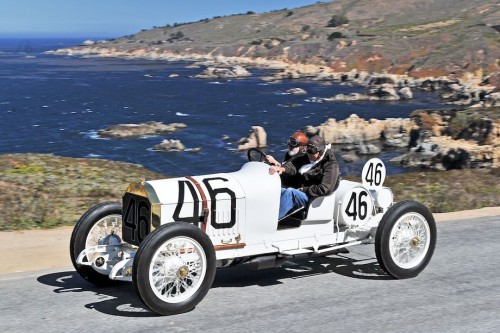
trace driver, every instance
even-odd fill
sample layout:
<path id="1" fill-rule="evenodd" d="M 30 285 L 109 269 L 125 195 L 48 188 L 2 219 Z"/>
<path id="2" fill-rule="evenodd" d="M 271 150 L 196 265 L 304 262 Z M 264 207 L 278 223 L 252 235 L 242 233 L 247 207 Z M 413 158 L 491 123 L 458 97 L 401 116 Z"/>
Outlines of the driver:
<path id="1" fill-rule="evenodd" d="M 309 140 L 306 147 L 306 153 L 296 159 L 296 163 L 287 163 L 281 166 L 272 165 L 269 170 L 270 175 L 277 173 L 299 177 L 300 185 L 299 189 L 291 188 L 282 188 L 281 193 L 279 215 L 279 219 L 283 218 L 292 210 L 305 206 L 309 200 L 322 196 L 329 195 L 337 188 L 339 181 L 339 169 L 338 164 L 330 144 L 327 145 L 322 137 L 316 135 Z"/>
<path id="2" fill-rule="evenodd" d="M 288 163 L 296 163 L 297 159 L 305 155 L 306 153 L 306 147 L 308 140 L 307 136 L 301 131 L 297 131 L 292 135 L 289 138 L 287 142 L 288 150 L 284 157 L 283 162 L 278 162 L 274 157 L 270 155 L 266 155 L 266 159 L 270 165 L 283 166 Z M 280 174 L 282 186 L 285 188 L 290 187 L 296 188 L 300 187 L 300 182 L 298 177 L 285 174 Z M 298 164 L 294 167 L 301 167 Z"/>

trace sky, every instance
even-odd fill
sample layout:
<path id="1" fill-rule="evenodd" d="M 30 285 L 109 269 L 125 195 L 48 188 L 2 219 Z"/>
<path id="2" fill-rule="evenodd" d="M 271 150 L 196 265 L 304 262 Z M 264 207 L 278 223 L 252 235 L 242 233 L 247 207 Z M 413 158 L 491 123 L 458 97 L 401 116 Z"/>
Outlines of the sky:
<path id="1" fill-rule="evenodd" d="M 267 12 L 286 8 L 290 9 L 316 3 L 316 0 L 179 0 L 14 0 L 0 0 L 0 37 L 98 37 L 109 38 L 118 37 L 135 33 L 143 29 L 149 29 L 155 26 L 163 26 L 169 24 L 191 22 L 218 16 L 245 13 L 252 11 L 258 13 Z"/>

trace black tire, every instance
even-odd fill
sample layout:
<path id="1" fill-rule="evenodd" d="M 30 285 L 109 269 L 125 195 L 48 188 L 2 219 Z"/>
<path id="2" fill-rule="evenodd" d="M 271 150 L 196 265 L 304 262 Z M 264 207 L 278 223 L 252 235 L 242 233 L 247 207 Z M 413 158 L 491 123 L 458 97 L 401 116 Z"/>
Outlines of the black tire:
<path id="1" fill-rule="evenodd" d="M 83 214 L 76 224 L 73 230 L 70 241 L 70 254 L 73 266 L 82 278 L 95 285 L 101 287 L 114 285 L 122 283 L 119 281 L 112 280 L 107 276 L 95 271 L 92 267 L 79 265 L 75 262 L 78 256 L 86 247 L 87 238 L 95 224 L 105 217 L 113 215 L 122 215 L 122 204 L 119 202 L 105 202 L 93 207 Z"/>
<path id="2" fill-rule="evenodd" d="M 391 276 L 398 279 L 412 278 L 418 275 L 428 264 L 433 254 L 435 249 L 437 233 L 436 226 L 432 213 L 425 206 L 418 202 L 414 201 L 402 201 L 392 206 L 385 214 L 380 222 L 376 233 L 375 242 L 375 250 L 377 259 L 381 267 Z M 393 245 L 398 245 L 397 229 L 402 222 L 407 218 L 413 218 L 413 225 L 418 226 L 419 233 L 413 228 L 410 230 L 406 229 L 406 233 L 402 237 L 411 238 L 402 240 L 398 243 L 406 246 L 408 250 L 404 253 L 408 254 L 405 259 L 411 258 L 405 264 L 402 260 L 396 259 L 396 253 L 391 254 L 391 242 L 397 242 Z M 403 252 L 400 252 L 400 258 L 403 258 Z M 395 234 L 390 238 L 394 230 Z"/>
<path id="3" fill-rule="evenodd" d="M 133 282 L 135 290 L 140 300 L 152 311 L 162 315 L 169 315 L 181 313 L 192 310 L 207 294 L 214 280 L 216 269 L 216 258 L 213 244 L 207 235 L 194 225 L 182 222 L 173 222 L 160 227 L 148 235 L 141 244 L 135 256 L 133 266 Z M 186 239 L 199 248 L 194 251 L 186 252 L 178 252 L 174 255 L 164 257 L 159 272 L 165 274 L 165 265 L 170 265 L 171 272 L 175 272 L 175 277 L 167 282 L 163 282 L 161 290 L 157 288 L 153 289 L 150 282 L 152 263 L 155 259 L 157 251 L 165 245 Z M 182 253 L 193 253 L 201 258 L 205 258 L 204 265 L 202 260 L 200 272 L 193 270 L 184 271 L 184 276 L 180 277 L 182 268 L 187 268 L 187 264 L 182 257 Z M 174 284 L 180 281 L 189 287 L 183 291 L 180 287 L 181 295 L 176 299 L 166 299 L 169 290 L 175 290 Z M 195 281 L 199 273 L 201 278 Z"/>

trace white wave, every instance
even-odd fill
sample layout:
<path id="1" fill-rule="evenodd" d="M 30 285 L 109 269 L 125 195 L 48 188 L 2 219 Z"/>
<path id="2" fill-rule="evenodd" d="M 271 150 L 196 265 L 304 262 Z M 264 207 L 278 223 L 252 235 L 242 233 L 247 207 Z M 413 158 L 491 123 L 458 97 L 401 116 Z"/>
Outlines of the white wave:
<path id="1" fill-rule="evenodd" d="M 181 116 L 182 117 L 189 116 L 191 115 L 179 112 L 174 113 L 177 115 L 175 116 Z"/>
<path id="2" fill-rule="evenodd" d="M 36 124 L 34 125 L 31 126 L 33 127 L 40 127 L 40 125 Z"/>
<path id="3" fill-rule="evenodd" d="M 313 103 L 323 103 L 325 102 L 321 99 L 316 97 L 311 97 L 313 98 L 303 100 L 306 102 Z"/>
<path id="4" fill-rule="evenodd" d="M 217 81 L 212 81 L 207 84 L 215 84 L 220 85 L 224 83 Z"/>
<path id="5" fill-rule="evenodd" d="M 111 140 L 108 138 L 104 138 L 99 136 L 97 132 L 98 131 L 92 130 L 88 130 L 90 131 L 82 132 L 78 133 L 81 134 L 88 138 L 92 139 L 101 140 Z"/>
<path id="6" fill-rule="evenodd" d="M 102 157 L 102 155 L 90 153 L 91 154 L 88 154 L 84 157 L 87 158 L 97 158 Z"/>
<path id="7" fill-rule="evenodd" d="M 233 114 L 229 114 L 226 116 L 231 117 L 248 117 L 245 115 Z"/>
<path id="8" fill-rule="evenodd" d="M 8 102 L 0 102 L 0 105 L 7 105 L 11 103 L 7 101 Z"/>
<path id="9" fill-rule="evenodd" d="M 49 105 L 45 105 L 43 106 L 41 107 L 43 108 L 49 108 Z"/>

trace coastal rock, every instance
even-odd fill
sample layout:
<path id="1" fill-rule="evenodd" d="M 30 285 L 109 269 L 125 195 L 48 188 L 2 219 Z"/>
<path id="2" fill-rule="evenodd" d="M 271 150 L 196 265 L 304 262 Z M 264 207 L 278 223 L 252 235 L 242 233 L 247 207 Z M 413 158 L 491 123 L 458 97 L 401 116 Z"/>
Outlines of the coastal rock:
<path id="1" fill-rule="evenodd" d="M 381 149 L 375 145 L 373 144 L 358 143 L 356 151 L 358 155 L 374 155 L 379 154 L 381 153 Z"/>
<path id="2" fill-rule="evenodd" d="M 381 100 L 399 100 L 400 98 L 393 85 L 385 83 L 386 84 L 383 84 L 378 87 L 373 88 L 369 90 L 369 94 L 370 96 L 374 96 L 380 99 Z"/>
<path id="3" fill-rule="evenodd" d="M 252 126 L 250 131 L 248 137 L 244 138 L 240 140 L 240 144 L 237 149 L 239 151 L 247 150 L 251 148 L 262 148 L 267 146 L 267 134 L 262 126 Z"/>
<path id="4" fill-rule="evenodd" d="M 341 156 L 344 161 L 344 162 L 349 163 L 353 163 L 358 161 L 359 159 L 359 158 L 354 152 L 350 152 L 348 153 L 342 154 Z"/>
<path id="5" fill-rule="evenodd" d="M 417 146 L 410 149 L 409 153 L 402 155 L 390 161 L 405 166 L 417 167 L 441 170 L 445 170 L 469 168 L 500 167 L 500 146 L 488 145 L 479 145 L 473 142 L 465 140 L 456 140 L 446 137 L 433 137 Z"/>
<path id="6" fill-rule="evenodd" d="M 161 143 L 154 146 L 153 145 L 153 150 L 158 151 L 183 151 L 186 149 L 184 145 L 178 140 L 170 139 L 166 139 L 161 142 Z"/>
<path id="7" fill-rule="evenodd" d="M 453 110 L 425 110 L 414 113 L 412 119 L 415 125 L 410 132 L 408 145 L 410 149 L 408 153 L 394 159 L 392 161 L 401 165 L 441 170 L 469 168 L 500 167 L 500 121 L 489 118 L 485 110 L 468 109 L 459 111 Z M 494 115 L 495 111 L 488 113 Z M 406 136 L 402 137 L 407 140 Z"/>
<path id="8" fill-rule="evenodd" d="M 391 147 L 404 148 L 409 146 L 410 141 L 410 137 L 407 133 L 403 133 L 398 135 L 394 135 L 390 138 L 386 139 L 384 142 L 384 146 Z"/>
<path id="9" fill-rule="evenodd" d="M 209 67 L 200 74 L 193 76 L 197 78 L 210 79 L 225 78 L 223 79 L 232 78 L 237 78 L 248 77 L 253 75 L 242 66 L 234 66 L 231 68 Z"/>
<path id="10" fill-rule="evenodd" d="M 183 123 L 178 123 L 164 124 L 161 122 L 152 121 L 138 124 L 119 124 L 108 127 L 108 128 L 99 130 L 97 134 L 101 137 L 106 138 L 122 139 L 141 136 L 148 135 L 155 135 L 163 133 L 171 133 L 176 131 L 187 127 L 187 125 Z"/>
<path id="11" fill-rule="evenodd" d="M 318 134 L 330 143 L 337 144 L 365 142 L 365 141 L 378 140 L 383 138 L 387 139 L 402 133 L 408 133 L 413 126 L 411 119 L 395 118 L 389 118 L 385 120 L 379 120 L 375 119 L 365 120 L 354 114 L 348 118 L 339 122 L 335 119 L 331 118 L 321 125 L 316 127 Z"/>
<path id="12" fill-rule="evenodd" d="M 304 95 L 308 93 L 303 89 L 301 88 L 290 88 L 292 89 L 288 89 L 286 92 L 290 94 L 297 95 Z"/>
<path id="13" fill-rule="evenodd" d="M 324 102 L 347 101 L 379 101 L 390 100 L 409 99 L 413 99 L 413 94 L 410 88 L 406 87 L 402 88 L 396 92 L 396 89 L 392 86 L 387 84 L 370 89 L 369 94 L 353 93 L 347 94 L 338 94 L 332 97 L 328 97 L 324 98 L 313 97 L 307 101 L 314 102 Z"/>
<path id="14" fill-rule="evenodd" d="M 494 92 L 496 93 L 491 93 L 485 96 L 484 107 L 491 107 L 500 106 L 500 92 Z"/>
<path id="15" fill-rule="evenodd" d="M 401 99 L 405 99 L 406 100 L 411 99 L 413 98 L 413 94 L 410 88 L 408 87 L 404 87 L 399 90 L 398 91 L 398 95 L 399 95 Z"/>

